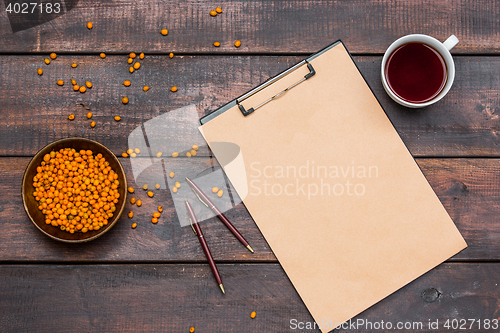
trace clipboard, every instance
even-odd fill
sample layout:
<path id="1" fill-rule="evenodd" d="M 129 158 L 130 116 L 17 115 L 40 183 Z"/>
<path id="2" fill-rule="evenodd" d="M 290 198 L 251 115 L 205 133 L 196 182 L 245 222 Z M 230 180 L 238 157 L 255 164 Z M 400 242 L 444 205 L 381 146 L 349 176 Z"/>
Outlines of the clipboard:
<path id="1" fill-rule="evenodd" d="M 343 43 L 338 41 L 201 119 L 200 131 L 218 160 L 224 160 L 228 153 L 219 142 L 230 142 L 240 147 L 241 163 L 223 165 L 224 170 L 306 306 L 321 330 L 327 332 L 352 318 L 465 248 L 467 245 L 361 74 Z"/>

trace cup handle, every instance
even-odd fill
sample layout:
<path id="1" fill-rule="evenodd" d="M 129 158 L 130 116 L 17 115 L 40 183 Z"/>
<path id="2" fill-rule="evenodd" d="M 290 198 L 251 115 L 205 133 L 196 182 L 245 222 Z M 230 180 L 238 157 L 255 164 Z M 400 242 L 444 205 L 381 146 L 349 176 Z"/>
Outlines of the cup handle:
<path id="1" fill-rule="evenodd" d="M 452 35 L 444 42 L 443 43 L 444 47 L 449 51 L 459 42 L 458 38 L 454 35 Z"/>

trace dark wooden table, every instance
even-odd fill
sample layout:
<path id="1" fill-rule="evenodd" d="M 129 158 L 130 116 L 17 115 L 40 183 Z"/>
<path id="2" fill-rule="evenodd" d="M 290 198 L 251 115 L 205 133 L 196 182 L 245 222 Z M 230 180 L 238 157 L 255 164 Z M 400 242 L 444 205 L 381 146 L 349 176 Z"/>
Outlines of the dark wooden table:
<path id="1" fill-rule="evenodd" d="M 128 148 L 127 138 L 131 131 L 156 116 L 195 103 L 200 117 L 339 38 L 343 40 L 396 128 L 470 247 L 354 318 L 375 322 L 423 323 L 423 331 L 429 331 L 428 322 L 439 320 L 439 332 L 450 332 L 443 325 L 465 319 L 473 331 L 484 331 L 484 321 L 500 318 L 500 184 L 500 1 L 327 1 L 309 0 L 287 1 L 128 1 L 65 1 L 65 15 L 39 16 L 7 16 L 4 4 L 0 4 L 0 332 L 110 332 L 188 332 L 193 325 L 197 332 L 295 332 L 289 321 L 310 322 L 314 321 L 242 204 L 226 213 L 255 249 L 253 256 L 239 244 L 216 218 L 203 224 L 228 293 L 221 296 L 199 245 L 190 228 L 180 228 L 169 191 L 160 191 L 152 200 L 138 192 L 144 203 L 142 207 L 126 205 L 136 213 L 132 221 L 123 216 L 111 231 L 91 243 L 72 245 L 52 241 L 33 226 L 23 211 L 20 186 L 24 169 L 35 152 L 51 141 L 68 136 L 85 136 L 105 144 L 118 156 Z M 456 66 L 456 80 L 449 94 L 435 105 L 416 111 L 397 106 L 384 92 L 379 77 L 382 54 L 392 41 L 409 33 L 425 33 L 443 41 L 453 33 L 461 41 L 452 51 Z M 69 84 L 59 88 L 55 80 L 90 80 L 95 87 L 84 94 L 74 93 Z M 130 75 L 126 62 L 129 52 L 146 53 L 140 70 Z M 166 208 L 157 226 L 150 223 L 150 216 L 160 202 Z M 134 180 L 129 159 L 121 159 L 131 185 L 141 192 Z M 97 126 L 91 129 L 80 102 L 92 109 Z M 43 62 L 50 52 L 57 52 L 58 58 L 47 66 Z M 221 6 L 224 13 L 212 18 L 208 11 Z M 211 153 L 202 150 L 196 158 L 202 163 Z M 131 102 L 124 106 L 119 99 L 126 93 Z M 133 87 L 124 88 L 122 81 L 130 78 Z M 168 36 L 159 35 L 162 28 L 170 29 Z M 232 45 L 238 38 L 243 43 L 239 49 Z M 85 28 L 88 21 L 94 22 L 92 31 Z M 179 88 L 175 94 L 167 90 L 173 85 Z M 38 67 L 44 70 L 43 77 L 35 74 Z M 76 114 L 76 120 L 68 121 L 68 114 Z M 141 90 L 144 84 L 152 88 L 146 93 Z M 117 114 L 123 119 L 117 123 L 112 118 Z M 211 45 L 215 41 L 222 43 L 218 49 Z M 72 62 L 80 64 L 76 69 L 69 68 Z M 99 58 L 99 52 L 106 52 L 106 59 Z M 258 312 L 255 319 L 249 318 L 252 311 Z M 131 229 L 132 222 L 138 222 L 137 229 Z M 356 331 L 373 331 L 362 327 Z"/>

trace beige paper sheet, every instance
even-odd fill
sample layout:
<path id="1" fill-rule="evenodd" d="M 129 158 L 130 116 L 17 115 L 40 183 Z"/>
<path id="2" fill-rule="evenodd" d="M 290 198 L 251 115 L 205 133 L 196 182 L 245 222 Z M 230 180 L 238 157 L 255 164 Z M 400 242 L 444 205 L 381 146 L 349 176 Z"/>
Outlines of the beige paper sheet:
<path id="1" fill-rule="evenodd" d="M 353 317 L 460 251 L 467 245 L 359 72 L 341 43 L 311 61 L 317 74 L 245 118 L 236 106 L 199 128 L 209 145 L 214 142 L 232 142 L 240 146 L 245 167 L 224 169 L 238 192 L 246 185 L 248 193 L 242 200 L 313 317 L 324 333 Z M 241 103 L 247 108 L 258 104 L 302 78 L 308 71 L 305 65 Z M 223 156 L 225 151 L 213 150 L 216 157 Z M 318 191 L 314 196 L 315 184 Z"/>

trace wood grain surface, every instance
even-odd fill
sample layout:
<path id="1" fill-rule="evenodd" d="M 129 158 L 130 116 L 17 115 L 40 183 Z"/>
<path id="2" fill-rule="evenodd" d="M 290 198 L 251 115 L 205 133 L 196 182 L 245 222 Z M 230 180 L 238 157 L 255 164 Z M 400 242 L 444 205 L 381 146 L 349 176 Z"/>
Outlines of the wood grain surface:
<path id="1" fill-rule="evenodd" d="M 7 332 L 31 331 L 100 332 L 118 331 L 123 332 L 188 332 L 193 325 L 196 332 L 318 332 L 320 330 L 294 330 L 291 322 L 314 322 L 295 290 L 278 264 L 218 264 L 227 293 L 223 296 L 216 284 L 208 266 L 200 264 L 141 265 L 72 265 L 64 266 L 50 265 L 12 266 L 6 265 L 0 266 L 0 298 L 0 326 Z M 363 320 L 364 324 L 353 330 L 339 330 L 343 332 L 374 332 L 366 322 L 389 322 L 395 327 L 400 322 L 416 329 L 402 330 L 375 330 L 382 332 L 406 331 L 410 332 L 437 332 L 428 328 L 428 323 L 438 320 L 440 331 L 454 331 L 444 329 L 445 320 L 480 319 L 482 324 L 485 319 L 498 319 L 500 294 L 496 278 L 500 273 L 500 263 L 475 264 L 457 263 L 439 266 L 360 314 L 353 321 Z M 323 318 L 320 323 L 332 326 L 330 318 Z M 477 330 L 477 321 L 472 331 L 492 332 L 496 330 Z M 249 317 L 253 310 L 257 314 L 255 320 Z"/>
<path id="2" fill-rule="evenodd" d="M 154 198 L 149 198 L 142 189 L 143 182 L 134 180 L 129 159 L 121 159 L 127 174 L 129 185 L 137 189 L 133 196 L 144 201 L 142 206 L 127 204 L 123 216 L 109 232 L 90 243 L 78 244 L 66 244 L 53 241 L 38 231 L 28 219 L 23 211 L 19 187 L 25 166 L 29 163 L 29 158 L 0 158 L 0 199 L 0 224 L 1 228 L 0 241 L 1 262 L 127 262 L 131 261 L 152 262 L 197 262 L 206 260 L 190 227 L 181 227 L 173 203 L 171 191 L 156 189 Z M 500 164 L 498 159 L 419 159 L 418 163 L 435 191 L 467 242 L 469 246 L 451 260 L 500 260 L 500 227 L 497 222 L 500 211 Z M 203 222 L 203 229 L 215 259 L 224 262 L 240 261 L 245 262 L 275 262 L 275 257 L 244 206 L 240 204 L 225 214 L 256 250 L 253 255 L 243 247 L 216 217 Z M 209 158 L 179 159 L 165 163 L 178 173 L 192 177 L 195 172 L 210 164 Z M 157 225 L 150 223 L 152 213 L 156 211 L 158 205 L 163 205 L 164 211 Z M 135 213 L 131 220 L 126 215 L 130 209 Z M 130 229 L 133 222 L 139 223 L 137 229 Z"/>
<path id="3" fill-rule="evenodd" d="M 2 70 L 0 84 L 3 111 L 0 115 L 0 156 L 31 156 L 48 143 L 59 138 L 71 136 L 82 136 L 94 139 L 104 144 L 118 155 L 128 148 L 128 136 L 138 126 L 163 114 L 191 104 L 196 106 L 199 117 L 205 115 L 296 63 L 303 57 L 245 56 L 190 56 L 170 58 L 166 56 L 146 56 L 140 69 L 132 74 L 128 72 L 127 56 L 109 56 L 104 59 L 94 56 L 60 56 L 48 66 L 43 63 L 43 56 L 3 56 L 4 62 L 10 64 Z M 456 57 L 456 76 L 454 85 L 446 97 L 434 105 L 421 110 L 407 109 L 392 101 L 383 89 L 380 78 L 380 57 L 355 56 L 356 63 L 407 146 L 414 156 L 500 156 L 500 57 Z M 71 78 L 82 84 L 89 79 L 94 87 L 83 94 L 72 91 Z M 95 128 L 90 128 L 90 122 L 85 116 L 87 112 L 79 103 L 89 106 L 97 124 Z M 120 102 L 124 95 L 130 100 L 126 106 Z M 130 80 L 133 84 L 129 87 L 123 86 L 123 80 Z M 35 74 L 38 67 L 44 70 L 42 77 Z M 68 114 L 75 114 L 76 118 L 71 123 L 68 119 Z M 117 114 L 123 119 L 118 123 L 112 119 Z M 56 85 L 60 78 L 66 83 L 61 87 Z M 173 94 L 169 89 L 175 85 L 179 90 Z M 142 91 L 143 85 L 149 85 L 150 91 Z M 76 69 L 69 66 L 74 62 L 80 64 Z M 182 132 L 182 128 L 168 129 Z"/>
<path id="4" fill-rule="evenodd" d="M 46 144 L 62 137 L 81 136 L 97 140 L 119 155 L 131 146 L 132 133 L 145 134 L 147 126 L 185 106 L 195 105 L 198 119 L 338 39 L 342 39 L 383 108 L 470 247 L 352 319 L 365 321 L 413 325 L 407 332 L 440 332 L 463 331 L 445 328 L 446 321 L 466 322 L 469 331 L 494 332 L 477 324 L 500 318 L 498 278 L 500 271 L 500 57 L 500 2 L 487 0 L 431 1 L 352 0 L 296 0 L 292 1 L 224 0 L 214 3 L 202 1 L 142 0 L 59 0 L 65 3 L 62 14 L 39 15 L 7 14 L 4 1 L 0 1 L 0 149 L 0 332 L 188 332 L 191 325 L 199 332 L 294 332 L 290 320 L 312 324 L 313 320 L 242 203 L 225 213 L 257 252 L 250 254 L 215 217 L 201 223 L 226 287 L 227 295 L 221 295 L 191 228 L 180 226 L 170 190 L 157 190 L 151 199 L 140 189 L 143 183 L 159 178 L 163 168 L 179 175 L 198 175 L 201 170 L 213 170 L 219 167 L 203 144 L 196 158 L 167 158 L 171 152 L 165 150 L 161 167 L 156 164 L 135 176 L 133 162 L 150 160 L 149 153 L 156 155 L 151 134 L 145 135 L 139 159 L 121 158 L 130 183 L 136 190 L 135 197 L 143 200 L 142 208 L 128 203 L 124 214 L 112 230 L 102 237 L 85 244 L 63 244 L 46 237 L 32 225 L 23 210 L 21 195 L 22 174 L 31 157 Z M 453 33 L 461 41 L 452 51 L 456 68 L 455 83 L 447 96 L 435 105 L 416 111 L 399 106 L 388 97 L 380 82 L 381 56 L 394 40 L 409 33 L 425 33 L 443 41 Z M 177 137 L 178 144 L 197 144 L 186 126 L 171 126 L 178 118 L 157 130 Z M 147 53 L 139 70 L 129 74 L 128 52 Z M 91 81 L 94 87 L 83 94 L 73 92 L 69 80 Z M 150 223 L 151 215 L 160 203 L 165 209 L 157 225 Z M 337 332 L 374 332 L 369 326 L 350 327 Z M 47 66 L 42 60 L 57 51 L 59 57 Z M 212 18 L 208 13 L 219 5 L 224 12 Z M 90 111 L 97 124 L 93 129 L 85 115 Z M 131 101 L 125 106 L 120 102 L 124 95 Z M 429 328 L 429 322 L 439 322 L 437 329 Z M 375 330 L 379 332 L 396 332 L 396 328 Z M 132 220 L 125 216 L 129 210 L 135 211 Z M 124 79 L 133 82 L 129 88 L 122 85 Z M 61 88 L 55 84 L 60 78 L 66 83 Z M 170 30 L 167 36 L 159 34 L 162 28 Z M 94 24 L 92 31 L 85 28 L 88 21 Z M 233 46 L 235 40 L 242 40 L 239 49 Z M 36 74 L 37 67 L 44 70 L 42 77 Z M 173 85 L 179 88 L 174 94 L 169 90 Z M 69 114 L 75 114 L 75 121 L 68 121 Z M 249 318 L 252 311 L 258 312 L 255 319 Z"/>
<path id="5" fill-rule="evenodd" d="M 395 1 L 385 0 L 326 1 L 310 0 L 286 1 L 219 1 L 215 3 L 196 0 L 183 1 L 133 0 L 115 1 L 92 0 L 78 2 L 77 6 L 65 14 L 39 26 L 13 33 L 4 8 L 0 6 L 0 51 L 5 52 L 102 52 L 133 52 L 233 53 L 276 53 L 281 54 L 312 53 L 341 38 L 353 53 L 383 53 L 392 42 L 403 35 L 414 33 L 428 34 L 442 41 L 452 34 L 456 35 L 461 42 L 453 49 L 454 54 L 467 53 L 500 53 L 500 20 L 500 4 L 496 1 L 483 0 L 479 1 Z M 219 5 L 224 12 L 214 18 L 208 14 Z M 232 44 L 237 40 L 242 40 L 242 46 L 237 49 Z M 159 31 L 166 27 L 170 33 L 163 37 Z M 85 27 L 89 20 L 95 25 L 91 31 Z M 218 40 L 222 45 L 216 49 L 212 44 Z M 71 4 L 75 0 L 65 0 Z"/>

